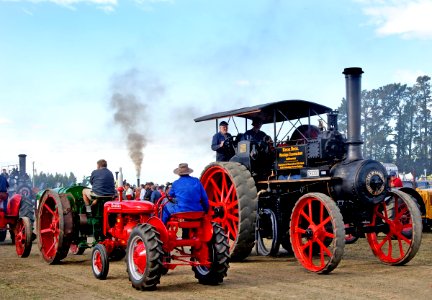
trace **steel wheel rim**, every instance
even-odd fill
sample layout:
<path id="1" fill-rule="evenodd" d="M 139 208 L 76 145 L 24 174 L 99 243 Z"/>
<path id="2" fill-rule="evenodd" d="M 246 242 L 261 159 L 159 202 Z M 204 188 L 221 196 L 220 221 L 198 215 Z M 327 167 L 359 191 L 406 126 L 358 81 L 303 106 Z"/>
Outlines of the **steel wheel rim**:
<path id="1" fill-rule="evenodd" d="M 407 206 L 400 197 L 394 194 L 390 200 L 381 202 L 374 207 L 374 212 L 370 226 L 375 226 L 383 223 L 388 228 L 388 232 L 372 233 L 368 233 L 367 236 L 368 241 L 374 253 L 382 262 L 389 263 L 397 263 L 408 254 L 412 244 L 412 238 L 406 237 L 403 233 L 412 232 L 413 228 L 413 223 Z"/>
<path id="2" fill-rule="evenodd" d="M 138 236 L 134 236 L 130 242 L 130 250 L 128 253 L 128 262 L 129 270 L 131 275 L 135 280 L 139 280 L 143 277 L 146 270 L 147 264 L 147 253 L 145 245 L 143 239 Z"/>
<path id="3" fill-rule="evenodd" d="M 27 238 L 26 236 L 25 229 L 25 225 L 22 219 L 19 219 L 19 220 L 16 226 L 15 242 L 16 250 L 18 256 L 22 256 L 24 252 L 25 248 L 25 243 Z"/>
<path id="4" fill-rule="evenodd" d="M 297 257 L 304 266 L 308 269 L 315 272 L 323 270 L 333 256 L 328 246 L 332 245 L 335 238 L 334 227 L 332 223 L 332 219 L 327 208 L 323 202 L 314 197 L 304 197 L 293 212 L 292 219 L 293 228 L 291 228 L 292 242 L 292 247 Z M 318 247 L 318 256 L 314 253 Z M 331 232 L 327 231 L 330 227 Z"/>
<path id="5" fill-rule="evenodd" d="M 201 180 L 208 196 L 210 206 L 214 207 L 218 207 L 222 206 L 223 212 L 223 216 L 213 218 L 213 220 L 221 225 L 231 241 L 230 245 L 231 251 L 233 247 L 238 235 L 239 219 L 239 210 L 237 192 L 233 181 L 225 169 L 219 166 L 213 166 L 206 171 Z"/>
<path id="6" fill-rule="evenodd" d="M 40 249 L 43 256 L 49 260 L 54 258 L 57 252 L 58 247 L 59 243 L 60 227 L 60 217 L 58 211 L 58 207 L 54 198 L 49 197 L 41 204 L 39 216 L 40 240 L 41 245 Z"/>
<path id="7" fill-rule="evenodd" d="M 93 270 L 97 276 L 98 275 L 102 272 L 102 260 L 100 251 L 96 249 L 93 254 L 92 263 Z"/>

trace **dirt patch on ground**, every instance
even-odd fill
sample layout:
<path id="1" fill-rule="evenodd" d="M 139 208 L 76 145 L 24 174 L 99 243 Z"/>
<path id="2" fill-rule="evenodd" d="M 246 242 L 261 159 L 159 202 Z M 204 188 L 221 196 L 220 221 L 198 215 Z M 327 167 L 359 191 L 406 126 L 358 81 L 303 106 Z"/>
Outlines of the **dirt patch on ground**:
<path id="1" fill-rule="evenodd" d="M 360 239 L 356 244 L 346 245 L 344 257 L 338 267 L 329 275 L 318 275 L 307 271 L 300 266 L 294 257 L 282 255 L 276 258 L 251 255 L 244 263 L 232 263 L 229 272 L 222 285 L 216 286 L 205 286 L 198 284 L 190 267 L 178 267 L 161 278 L 161 282 L 156 291 L 148 292 L 135 291 L 129 282 L 124 261 L 112 262 L 107 280 L 101 282 L 93 277 L 90 264 L 90 249 L 81 256 L 70 255 L 59 265 L 48 265 L 42 260 L 35 242 L 30 257 L 23 259 L 16 257 L 14 245 L 8 240 L 0 244 L 0 299 L 97 299 L 141 299 L 148 297 L 155 299 L 288 299 L 292 298 L 315 299 L 432 299 L 432 233 L 423 234 L 423 241 L 419 252 L 415 258 L 405 266 L 397 267 L 382 264 L 373 255 L 365 239 Z"/>

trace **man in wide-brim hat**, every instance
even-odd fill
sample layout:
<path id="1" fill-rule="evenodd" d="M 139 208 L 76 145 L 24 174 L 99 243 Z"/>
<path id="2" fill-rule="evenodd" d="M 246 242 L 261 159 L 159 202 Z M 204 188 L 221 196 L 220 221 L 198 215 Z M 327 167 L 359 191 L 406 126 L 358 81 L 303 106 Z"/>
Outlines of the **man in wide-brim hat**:
<path id="1" fill-rule="evenodd" d="M 174 174 L 180 175 L 180 178 L 173 182 L 168 195 L 174 200 L 165 205 L 163 210 L 162 221 L 166 224 L 171 214 L 180 212 L 199 211 L 203 211 L 207 213 L 209 208 L 209 204 L 207 195 L 199 179 L 190 175 L 193 171 L 188 165 L 187 163 L 180 163 L 178 168 L 174 169 Z"/>

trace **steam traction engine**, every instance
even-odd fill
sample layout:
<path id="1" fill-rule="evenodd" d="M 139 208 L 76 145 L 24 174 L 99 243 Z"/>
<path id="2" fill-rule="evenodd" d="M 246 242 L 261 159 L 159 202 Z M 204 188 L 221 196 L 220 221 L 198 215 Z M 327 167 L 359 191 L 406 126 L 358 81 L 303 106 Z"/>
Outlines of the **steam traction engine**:
<path id="1" fill-rule="evenodd" d="M 245 260 L 256 243 L 257 252 L 266 255 L 276 254 L 281 246 L 288 251 L 293 251 L 299 262 L 308 270 L 319 273 L 328 273 L 336 268 L 342 257 L 346 241 L 352 241 L 365 236 L 375 256 L 384 263 L 392 265 L 402 265 L 410 261 L 416 254 L 420 246 L 422 226 L 420 213 L 416 201 L 404 192 L 389 188 L 386 170 L 379 162 L 363 158 L 361 151 L 360 119 L 361 68 L 344 69 L 348 107 L 348 131 L 346 139 L 338 130 L 337 112 L 323 105 L 301 100 L 288 100 L 213 114 L 197 118 L 196 122 L 227 117 L 235 123 L 235 116 L 249 120 L 259 119 L 264 124 L 273 123 L 274 133 L 272 142 L 246 139 L 240 134 L 224 143 L 226 149 L 235 153 L 229 162 L 215 162 L 208 165 L 201 174 L 201 180 L 207 192 L 211 205 L 222 207 L 213 219 L 220 223 L 229 236 L 232 260 Z M 283 124 L 290 124 L 292 128 L 283 135 Z M 318 126 L 310 124 L 313 117 L 317 122 Z M 322 118 L 322 114 L 327 114 L 327 121 Z"/>

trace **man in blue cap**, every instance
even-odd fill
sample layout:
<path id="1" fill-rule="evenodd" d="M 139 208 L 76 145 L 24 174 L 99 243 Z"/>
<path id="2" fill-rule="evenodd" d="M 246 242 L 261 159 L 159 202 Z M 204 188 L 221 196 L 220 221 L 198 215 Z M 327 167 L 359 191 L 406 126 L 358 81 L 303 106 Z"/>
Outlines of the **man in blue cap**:
<path id="1" fill-rule="evenodd" d="M 231 145 L 226 142 L 227 139 L 232 138 L 231 134 L 229 133 L 228 132 L 228 123 L 222 120 L 219 124 L 219 132 L 214 135 L 212 139 L 212 143 L 211 148 L 212 150 L 216 151 L 216 161 L 229 161 L 230 159 L 234 154 L 234 150 L 232 144 Z"/>

